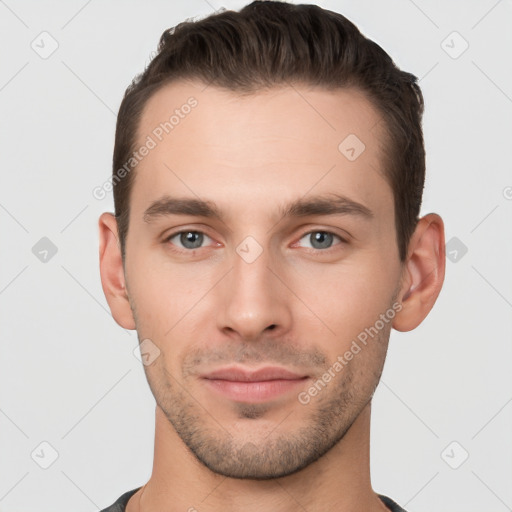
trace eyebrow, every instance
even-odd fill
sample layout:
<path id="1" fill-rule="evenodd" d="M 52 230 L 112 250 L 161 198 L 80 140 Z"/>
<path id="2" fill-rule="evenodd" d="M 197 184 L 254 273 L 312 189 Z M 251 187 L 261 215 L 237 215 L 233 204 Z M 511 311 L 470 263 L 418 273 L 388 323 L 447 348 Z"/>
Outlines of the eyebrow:
<path id="1" fill-rule="evenodd" d="M 374 215 L 370 209 L 362 204 L 342 195 L 332 193 L 320 196 L 313 196 L 307 199 L 300 198 L 279 209 L 278 215 L 284 218 L 300 217 L 318 215 L 353 215 L 368 220 L 372 219 Z M 214 202 L 193 198 L 177 198 L 166 195 L 152 203 L 144 212 L 143 219 L 147 224 L 158 218 L 173 215 L 183 215 L 198 216 L 215 219 L 224 222 L 224 215 Z"/>

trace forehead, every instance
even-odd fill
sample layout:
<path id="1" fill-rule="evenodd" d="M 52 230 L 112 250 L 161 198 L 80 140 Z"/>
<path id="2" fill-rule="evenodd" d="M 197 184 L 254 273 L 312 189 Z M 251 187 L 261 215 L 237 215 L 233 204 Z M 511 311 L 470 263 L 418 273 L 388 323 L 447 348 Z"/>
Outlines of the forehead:
<path id="1" fill-rule="evenodd" d="M 138 140 L 142 142 L 142 138 L 155 131 L 158 138 L 160 125 L 167 123 L 167 131 L 162 127 L 164 137 L 172 131 L 175 139 L 180 133 L 178 127 L 193 124 L 198 136 L 202 133 L 201 127 L 211 131 L 212 124 L 225 130 L 229 126 L 245 133 L 257 134 L 258 129 L 263 129 L 269 136 L 273 133 L 280 135 L 299 133 L 306 136 L 313 143 L 330 135 L 334 143 L 340 139 L 345 131 L 351 129 L 358 130 L 362 139 L 371 134 L 383 140 L 385 134 L 383 119 L 373 105 L 362 91 L 353 87 L 333 90 L 302 84 L 282 85 L 245 94 L 192 80 L 179 80 L 164 86 L 153 94 L 147 101 L 138 126 Z"/>
<path id="2" fill-rule="evenodd" d="M 349 192 L 360 202 L 381 203 L 382 207 L 389 208 L 392 203 L 392 192 L 383 174 L 382 155 L 385 133 L 381 116 L 362 92 L 356 89 L 341 89 L 334 91 L 299 84 L 276 87 L 246 95 L 194 81 L 177 81 L 163 87 L 148 100 L 140 120 L 137 136 L 139 147 L 150 141 L 152 148 L 137 166 L 132 205 L 138 204 L 139 210 L 163 193 L 178 195 L 198 195 L 209 199 L 212 194 L 233 204 L 239 192 L 241 205 L 257 202 L 278 194 L 291 200 L 312 190 L 319 193 L 328 191 Z M 244 197 L 243 188 L 249 186 L 253 195 Z"/>

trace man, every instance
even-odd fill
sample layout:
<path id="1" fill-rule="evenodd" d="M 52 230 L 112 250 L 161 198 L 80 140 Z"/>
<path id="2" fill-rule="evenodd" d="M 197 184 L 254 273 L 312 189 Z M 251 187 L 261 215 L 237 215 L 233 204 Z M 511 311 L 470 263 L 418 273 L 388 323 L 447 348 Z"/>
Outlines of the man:
<path id="1" fill-rule="evenodd" d="M 416 328 L 430 312 L 444 280 L 444 229 L 442 219 L 434 213 L 418 218 L 425 175 L 425 158 L 421 125 L 423 98 L 414 76 L 399 70 L 388 55 L 344 17 L 316 6 L 254 1 L 239 12 L 223 11 L 201 20 L 182 23 L 162 35 L 157 56 L 128 88 L 118 113 L 112 178 L 116 213 L 103 213 L 99 219 L 101 280 L 113 317 L 123 328 L 137 330 L 146 375 L 156 402 L 154 463 L 151 478 L 144 486 L 127 492 L 105 511 L 308 511 L 367 512 L 404 510 L 390 498 L 374 492 L 370 483 L 369 444 L 371 400 L 382 373 L 391 328 L 404 332 Z"/>

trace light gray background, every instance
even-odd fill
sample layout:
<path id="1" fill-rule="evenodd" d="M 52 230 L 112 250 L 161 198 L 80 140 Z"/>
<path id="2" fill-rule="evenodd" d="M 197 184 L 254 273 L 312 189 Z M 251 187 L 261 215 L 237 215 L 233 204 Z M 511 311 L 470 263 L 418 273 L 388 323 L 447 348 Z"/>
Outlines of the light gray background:
<path id="1" fill-rule="evenodd" d="M 132 354 L 138 343 L 135 332 L 123 330 L 112 320 L 99 279 L 97 218 L 103 210 L 113 211 L 113 199 L 95 200 L 91 191 L 110 176 L 116 113 L 127 84 L 147 64 L 163 30 L 191 16 L 203 16 L 220 7 L 238 8 L 246 3 L 222 0 L 160 1 L 72 1 L 64 2 L 0 0 L 0 101 L 1 157 L 0 220 L 2 228 L 0 279 L 1 351 L 0 392 L 0 512 L 93 511 L 111 504 L 122 493 L 148 481 L 153 457 L 154 403 L 140 361 Z M 343 13 L 392 56 L 400 67 L 419 76 L 426 102 L 424 122 L 428 171 L 422 214 L 435 210 L 445 219 L 447 247 L 455 261 L 447 260 L 446 284 L 432 312 L 419 328 L 409 333 L 392 332 L 387 363 L 373 402 L 372 439 L 372 481 L 375 490 L 390 496 L 411 512 L 500 512 L 512 509 L 512 375 L 511 369 L 512 287 L 512 73 L 510 68 L 512 41 L 512 2 L 503 0 L 466 1 L 376 0 L 362 1 L 319 1 L 320 5 Z M 58 248 L 56 254 L 43 263 L 31 250 L 45 236 Z M 30 45 L 50 50 L 52 41 L 42 33 L 46 30 L 60 46 L 45 60 Z M 39 466 L 51 463 L 54 449 L 59 456 L 46 470 Z M 199 496 L 195 508 L 204 511 Z"/>

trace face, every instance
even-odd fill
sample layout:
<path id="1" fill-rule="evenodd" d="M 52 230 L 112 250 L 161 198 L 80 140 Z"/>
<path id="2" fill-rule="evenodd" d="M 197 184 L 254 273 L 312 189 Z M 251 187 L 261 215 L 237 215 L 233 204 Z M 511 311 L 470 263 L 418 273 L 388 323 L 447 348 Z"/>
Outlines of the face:
<path id="1" fill-rule="evenodd" d="M 125 273 L 127 290 L 139 338 L 151 346 L 152 362 L 144 367 L 158 406 L 191 452 L 210 470 L 229 477 L 263 479 L 293 474 L 319 458 L 339 442 L 372 397 L 383 368 L 392 319 L 399 305 L 395 303 L 402 272 L 396 239 L 392 191 L 382 172 L 382 147 L 385 142 L 382 120 L 361 92 L 349 89 L 332 92 L 320 88 L 282 87 L 244 97 L 205 84 L 176 82 L 159 91 L 149 100 L 139 126 L 138 141 L 150 148 L 136 168 L 126 248 Z"/>

